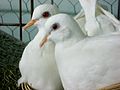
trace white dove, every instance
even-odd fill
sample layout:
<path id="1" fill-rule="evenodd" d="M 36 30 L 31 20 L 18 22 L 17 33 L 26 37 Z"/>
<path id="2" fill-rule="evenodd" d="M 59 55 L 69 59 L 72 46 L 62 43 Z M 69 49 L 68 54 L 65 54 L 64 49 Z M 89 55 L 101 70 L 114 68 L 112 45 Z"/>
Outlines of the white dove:
<path id="1" fill-rule="evenodd" d="M 46 23 L 44 29 L 45 27 L 46 34 L 44 38 L 40 44 L 41 47 L 43 47 L 47 41 L 47 40 L 51 40 L 55 42 L 56 46 L 55 47 L 55 54 L 58 70 L 60 74 L 61 79 L 65 90 L 96 90 L 113 84 L 120 83 L 120 36 L 120 32 L 114 32 L 102 35 L 91 37 L 86 37 L 80 29 L 78 24 L 77 24 L 73 18 L 65 14 L 59 14 L 51 17 L 50 17 Z M 115 90 L 119 90 L 119 86 L 118 89 Z"/>
<path id="2" fill-rule="evenodd" d="M 39 20 L 38 27 L 39 25 L 39 31 L 35 37 L 26 47 L 23 52 L 22 57 L 19 63 L 19 68 L 22 76 L 21 77 L 18 81 L 18 85 L 20 85 L 22 83 L 27 83 L 33 88 L 39 90 L 63 90 L 62 85 L 59 74 L 57 68 L 54 53 L 54 43 L 50 41 L 42 48 L 39 47 L 39 43 L 42 39 L 45 33 L 45 31 L 42 27 L 44 26 L 44 24 L 49 17 L 53 15 L 58 13 L 58 11 L 56 7 L 50 4 L 44 4 L 39 6 L 34 10 L 32 20 L 23 28 L 26 29 L 30 26 L 34 24 L 35 22 Z M 35 11 L 39 9 L 39 12 Z M 28 88 L 27 86 L 23 86 L 27 88 Z"/>

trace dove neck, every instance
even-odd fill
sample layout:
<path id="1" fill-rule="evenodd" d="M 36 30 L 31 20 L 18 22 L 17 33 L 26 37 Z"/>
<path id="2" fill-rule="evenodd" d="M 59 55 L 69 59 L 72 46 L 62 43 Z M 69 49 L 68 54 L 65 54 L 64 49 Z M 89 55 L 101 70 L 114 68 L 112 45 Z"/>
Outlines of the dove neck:
<path id="1" fill-rule="evenodd" d="M 61 47 L 61 49 L 69 48 L 76 44 L 85 38 L 86 37 L 82 37 L 78 36 L 80 37 L 73 37 L 68 39 L 61 42 L 56 43 L 56 47 Z"/>

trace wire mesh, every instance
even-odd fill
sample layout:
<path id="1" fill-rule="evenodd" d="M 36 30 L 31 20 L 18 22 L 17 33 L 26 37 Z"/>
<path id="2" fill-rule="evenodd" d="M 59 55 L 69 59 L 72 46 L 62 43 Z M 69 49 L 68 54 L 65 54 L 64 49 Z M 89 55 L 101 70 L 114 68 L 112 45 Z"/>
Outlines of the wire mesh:
<path id="1" fill-rule="evenodd" d="M 23 39 L 24 42 L 28 42 L 33 39 L 37 32 L 37 28 L 35 27 L 32 28 L 27 31 L 23 32 L 19 30 L 23 29 L 21 27 L 30 20 L 32 13 L 33 9 L 37 6 L 41 4 L 47 3 L 51 3 L 55 5 L 59 8 L 60 12 L 64 12 L 69 14 L 72 15 L 76 15 L 79 11 L 80 13 L 81 7 L 81 6 L 79 2 L 79 0 L 6 0 L 1 0 L 2 3 L 0 3 L 0 30 L 1 30 L 8 33 L 18 39 Z M 98 0 L 98 3 L 102 4 L 104 6 L 112 13 L 118 18 L 119 18 L 119 13 L 120 13 L 118 8 L 118 4 L 120 1 L 118 0 Z M 22 12 L 23 13 L 20 13 L 20 9 L 21 7 Z M 20 1 L 21 1 L 21 6 L 20 5 Z"/>

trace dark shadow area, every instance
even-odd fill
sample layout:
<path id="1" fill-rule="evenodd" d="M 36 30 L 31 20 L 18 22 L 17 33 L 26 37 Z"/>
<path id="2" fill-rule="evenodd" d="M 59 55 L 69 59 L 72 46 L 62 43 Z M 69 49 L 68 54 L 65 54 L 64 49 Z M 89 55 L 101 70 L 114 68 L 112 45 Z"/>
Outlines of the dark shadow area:
<path id="1" fill-rule="evenodd" d="M 19 40 L 18 40 L 11 36 L 1 31 L 0 32 L 0 90 L 16 90 L 17 86 L 17 81 L 20 76 L 20 74 L 18 66 L 19 61 L 21 57 L 23 51 L 26 45 L 22 42 Z"/>

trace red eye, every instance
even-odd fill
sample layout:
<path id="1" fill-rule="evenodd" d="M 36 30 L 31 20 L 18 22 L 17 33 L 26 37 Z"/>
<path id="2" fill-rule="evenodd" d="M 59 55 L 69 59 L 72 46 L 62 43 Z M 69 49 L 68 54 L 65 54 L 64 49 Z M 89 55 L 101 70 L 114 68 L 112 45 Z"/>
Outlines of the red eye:
<path id="1" fill-rule="evenodd" d="M 56 23 L 52 25 L 52 29 L 55 30 L 59 28 L 61 26 L 57 23 Z"/>
<path id="2" fill-rule="evenodd" d="M 50 14 L 49 12 L 45 12 L 41 15 L 45 18 L 47 18 L 51 15 Z"/>

